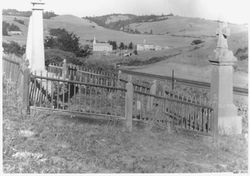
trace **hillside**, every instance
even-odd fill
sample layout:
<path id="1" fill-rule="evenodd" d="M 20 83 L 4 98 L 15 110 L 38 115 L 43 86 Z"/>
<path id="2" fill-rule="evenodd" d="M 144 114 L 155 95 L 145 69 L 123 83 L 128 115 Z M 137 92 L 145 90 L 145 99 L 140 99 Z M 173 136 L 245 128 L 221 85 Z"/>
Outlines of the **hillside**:
<path id="1" fill-rule="evenodd" d="M 137 23 L 133 23 L 128 26 L 133 30 L 137 29 L 140 33 L 145 33 L 145 32 L 149 33 L 151 29 L 152 30 L 153 34 L 164 35 L 162 34 L 177 35 L 191 36 L 198 37 L 207 36 L 211 36 L 211 37 L 215 35 L 215 29 L 216 29 L 218 25 L 217 21 L 208 20 L 197 18 L 192 18 L 177 16 L 168 16 L 167 20 L 149 22 Z M 246 26 L 243 25 L 229 24 L 230 29 L 232 33 L 236 33 L 245 31 L 246 33 L 247 29 Z"/>
<path id="2" fill-rule="evenodd" d="M 174 16 L 165 16 L 168 18 L 155 21 L 151 21 L 136 23 L 131 23 L 128 27 L 135 29 L 135 28 L 142 33 L 152 30 L 153 34 L 133 34 L 121 31 L 105 28 L 86 18 L 81 18 L 71 15 L 61 15 L 52 18 L 44 20 L 44 35 L 48 34 L 49 29 L 54 28 L 63 28 L 78 35 L 82 44 L 92 44 L 90 43 L 94 36 L 96 37 L 98 41 L 106 41 L 110 40 L 120 42 L 127 44 L 132 41 L 135 44 L 142 43 L 144 39 L 149 43 L 162 46 L 163 47 L 167 46 L 171 49 L 155 52 L 141 53 L 140 54 L 127 59 L 145 60 L 154 57 L 160 57 L 162 61 L 157 63 L 139 67 L 135 70 L 157 74 L 167 75 L 172 72 L 168 70 L 176 69 L 177 75 L 182 77 L 204 81 L 209 81 L 210 70 L 205 69 L 209 66 L 209 56 L 211 56 L 216 46 L 216 41 L 215 32 L 217 28 L 217 22 L 203 19 Z M 230 48 L 238 58 L 243 58 L 242 60 L 238 61 L 236 71 L 239 76 L 236 76 L 235 80 L 242 80 L 240 85 L 247 86 L 248 68 L 248 35 L 247 26 L 243 25 L 229 24 L 231 32 L 228 42 Z M 15 16 L 3 16 L 3 21 L 16 24 L 23 31 L 23 35 L 17 36 L 4 36 L 3 41 L 18 41 L 19 43 L 26 44 L 28 21 L 29 19 L 25 17 L 17 17 L 17 19 L 24 20 L 25 24 L 22 25 L 14 21 Z M 110 24 L 120 21 L 128 21 L 128 17 L 130 19 L 136 18 L 132 15 L 126 15 L 117 14 L 113 15 L 108 15 L 103 17 L 103 23 Z M 198 39 L 203 41 L 203 43 L 196 45 L 191 45 L 192 42 Z M 113 56 L 112 63 L 119 62 L 117 56 Z M 172 49 L 175 54 L 178 49 L 178 55 L 172 56 Z M 181 69 L 185 63 L 186 69 Z M 193 67 L 197 68 L 197 72 Z M 196 76 L 201 74 L 201 77 Z"/>
<path id="3" fill-rule="evenodd" d="M 97 24 L 86 19 L 82 19 L 78 17 L 70 15 L 63 15 L 55 17 L 49 19 L 44 19 L 44 35 L 47 35 L 50 28 L 64 28 L 69 31 L 73 32 L 79 36 L 82 44 L 88 43 L 94 36 L 100 41 L 105 41 L 112 40 L 114 41 L 128 43 L 132 41 L 134 43 L 142 43 L 145 38 L 149 44 L 151 43 L 163 46 L 178 47 L 186 46 L 191 43 L 192 39 L 188 39 L 184 41 L 181 38 L 173 36 L 169 36 L 167 35 L 163 37 L 159 35 L 152 35 L 130 34 L 121 31 L 117 31 L 105 28 L 98 25 Z M 7 21 L 9 23 L 13 23 L 20 27 L 24 35 L 16 36 L 4 36 L 3 39 L 5 41 L 10 41 L 12 40 L 24 44 L 26 43 L 27 34 L 27 30 L 29 18 L 23 17 L 16 17 L 19 19 L 24 20 L 25 24 L 26 25 L 22 25 L 14 21 L 15 16 L 3 16 L 3 21 Z"/>
<path id="4" fill-rule="evenodd" d="M 146 15 L 138 16 L 130 14 L 112 14 L 108 15 L 93 17 L 85 17 L 88 19 L 96 23 L 100 26 L 111 29 L 115 30 L 122 31 L 130 33 L 134 33 L 136 34 L 140 33 L 139 31 L 135 30 L 131 30 L 131 28 L 129 28 L 129 25 L 133 23 L 145 22 L 149 22 L 158 21 L 164 20 L 168 18 L 166 15 L 156 16 L 158 15 Z"/>

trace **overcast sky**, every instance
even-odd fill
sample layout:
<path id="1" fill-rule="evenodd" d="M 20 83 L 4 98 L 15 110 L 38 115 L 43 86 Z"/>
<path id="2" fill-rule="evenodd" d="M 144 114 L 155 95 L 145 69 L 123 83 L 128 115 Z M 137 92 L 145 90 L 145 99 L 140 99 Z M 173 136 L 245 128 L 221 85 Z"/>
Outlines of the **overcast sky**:
<path id="1" fill-rule="evenodd" d="M 108 14 L 113 13 L 129 13 L 141 15 L 152 14 L 164 14 L 173 13 L 182 16 L 197 17 L 217 20 L 218 19 L 227 21 L 235 23 L 244 23 L 248 22 L 249 12 L 249 0 L 42 0 L 46 3 L 44 7 L 46 11 L 53 11 L 58 14 L 70 14 L 75 15 L 80 17 L 87 16 L 96 16 Z M 7 8 L 14 8 L 20 10 L 30 10 L 31 6 L 30 4 L 31 0 L 1 0 L 3 4 L 2 7 L 6 9 Z"/>

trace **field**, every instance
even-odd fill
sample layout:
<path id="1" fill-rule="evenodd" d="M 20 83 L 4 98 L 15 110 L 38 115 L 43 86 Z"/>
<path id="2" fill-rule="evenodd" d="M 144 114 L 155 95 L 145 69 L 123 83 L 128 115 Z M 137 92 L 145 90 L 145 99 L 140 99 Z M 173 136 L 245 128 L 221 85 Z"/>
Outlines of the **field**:
<path id="1" fill-rule="evenodd" d="M 221 136 L 217 142 L 213 141 L 210 137 L 204 137 L 183 133 L 180 131 L 168 131 L 155 127 L 152 128 L 147 125 L 134 123 L 134 128 L 132 133 L 127 132 L 123 123 L 115 120 L 94 120 L 86 117 L 82 118 L 70 115 L 59 115 L 50 111 L 46 112 L 32 111 L 31 115 L 22 114 L 21 102 L 19 95 L 14 91 L 16 86 L 4 79 L 3 92 L 3 167 L 4 173 L 156 173 L 178 173 L 217 172 L 246 172 L 247 168 L 247 150 L 248 142 L 241 136 L 230 136 L 232 137 Z"/>

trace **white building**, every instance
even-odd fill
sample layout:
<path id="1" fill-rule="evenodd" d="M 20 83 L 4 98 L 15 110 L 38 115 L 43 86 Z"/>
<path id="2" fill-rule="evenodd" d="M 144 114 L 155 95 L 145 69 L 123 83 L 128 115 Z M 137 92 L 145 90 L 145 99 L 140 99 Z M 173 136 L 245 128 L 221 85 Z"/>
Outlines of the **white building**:
<path id="1" fill-rule="evenodd" d="M 111 45 L 108 43 L 97 43 L 95 38 L 94 36 L 93 45 L 93 51 L 102 52 L 111 52 L 112 50 L 112 45 Z"/>
<path id="2" fill-rule="evenodd" d="M 21 35 L 23 33 L 20 31 L 8 31 L 8 35 Z"/>
<path id="3" fill-rule="evenodd" d="M 137 44 L 136 47 L 137 51 L 143 51 L 156 50 L 160 50 L 163 48 L 161 46 L 150 44 L 146 44 L 146 39 L 145 41 L 144 39 L 143 44 Z"/>

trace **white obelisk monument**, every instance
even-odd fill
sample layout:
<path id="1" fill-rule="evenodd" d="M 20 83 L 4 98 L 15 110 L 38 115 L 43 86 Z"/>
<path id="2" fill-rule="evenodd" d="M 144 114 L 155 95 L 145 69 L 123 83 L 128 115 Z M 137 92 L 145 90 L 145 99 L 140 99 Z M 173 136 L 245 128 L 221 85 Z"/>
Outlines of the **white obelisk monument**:
<path id="1" fill-rule="evenodd" d="M 216 128 L 214 129 L 220 134 L 240 134 L 242 131 L 242 118 L 237 115 L 237 107 L 233 103 L 233 73 L 234 71 L 233 66 L 237 60 L 234 56 L 232 51 L 228 49 L 227 37 L 228 38 L 230 34 L 230 31 L 226 23 L 220 22 L 217 31 L 217 35 L 218 39 L 217 46 L 215 50 L 215 54 L 210 61 L 212 65 L 211 82 L 211 98 L 214 110 L 215 123 L 214 124 Z"/>
<path id="2" fill-rule="evenodd" d="M 29 67 L 32 72 L 42 73 L 40 72 L 45 73 L 45 64 L 44 47 L 43 28 L 43 8 L 44 2 L 41 0 L 32 0 L 31 5 L 32 3 L 32 14 L 30 17 L 27 40 L 26 49 L 26 58 L 29 62 Z"/>

